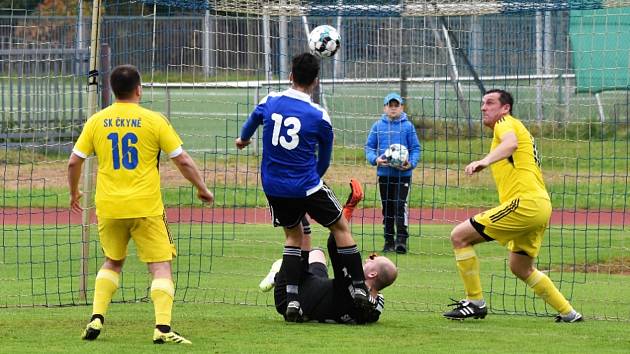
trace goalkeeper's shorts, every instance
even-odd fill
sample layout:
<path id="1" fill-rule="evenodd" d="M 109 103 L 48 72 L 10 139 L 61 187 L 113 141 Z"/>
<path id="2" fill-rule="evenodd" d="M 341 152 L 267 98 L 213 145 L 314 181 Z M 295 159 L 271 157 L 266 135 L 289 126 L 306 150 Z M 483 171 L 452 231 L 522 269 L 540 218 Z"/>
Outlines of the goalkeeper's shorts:
<path id="1" fill-rule="evenodd" d="M 165 215 L 160 216 L 154 216 L 124 219 L 98 218 L 99 239 L 105 256 L 113 260 L 121 260 L 126 258 L 128 243 L 131 237 L 133 239 L 136 246 L 138 256 L 140 260 L 146 263 L 169 261 L 176 256 L 176 251 L 172 236 L 167 224 Z"/>
<path id="2" fill-rule="evenodd" d="M 540 250 L 545 230 L 548 224 L 552 210 L 550 200 L 543 198 L 516 198 L 507 201 L 496 207 L 480 213 L 472 217 L 470 221 L 474 228 L 488 241 L 495 240 L 501 244 L 506 245 L 509 250 L 516 253 L 524 253 L 532 257 L 536 257 Z"/>

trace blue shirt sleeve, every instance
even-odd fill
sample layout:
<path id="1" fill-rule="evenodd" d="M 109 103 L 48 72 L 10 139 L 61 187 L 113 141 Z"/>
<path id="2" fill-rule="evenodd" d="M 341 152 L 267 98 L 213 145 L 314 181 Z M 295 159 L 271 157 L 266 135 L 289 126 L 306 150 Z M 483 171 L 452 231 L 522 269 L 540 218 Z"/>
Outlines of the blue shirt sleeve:
<path id="1" fill-rule="evenodd" d="M 240 137 L 241 139 L 246 141 L 250 139 L 255 132 L 259 125 L 263 124 L 264 110 L 265 110 L 264 103 L 259 103 L 256 107 L 252 112 L 248 118 L 248 119 L 244 124 L 241 130 Z"/>
<path id="2" fill-rule="evenodd" d="M 416 130 L 414 126 L 411 122 L 408 122 L 406 135 L 407 145 L 409 152 L 409 156 L 408 161 L 414 169 L 417 165 L 421 156 L 421 146 L 417 134 Z"/>
<path id="3" fill-rule="evenodd" d="M 376 165 L 376 160 L 378 156 L 378 135 L 377 128 L 378 122 L 375 122 L 372 127 L 369 134 L 364 148 L 366 159 L 372 166 Z"/>
<path id="4" fill-rule="evenodd" d="M 333 146 L 334 133 L 333 132 L 332 125 L 325 120 L 323 120 L 320 131 L 318 145 L 319 149 L 318 151 L 317 172 L 320 177 L 323 177 L 329 166 L 331 158 Z"/>

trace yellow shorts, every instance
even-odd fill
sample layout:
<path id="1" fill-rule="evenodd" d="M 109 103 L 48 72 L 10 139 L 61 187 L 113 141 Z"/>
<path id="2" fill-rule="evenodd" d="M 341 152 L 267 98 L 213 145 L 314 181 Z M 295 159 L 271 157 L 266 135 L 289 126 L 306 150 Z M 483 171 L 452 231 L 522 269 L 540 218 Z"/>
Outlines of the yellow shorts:
<path id="1" fill-rule="evenodd" d="M 98 218 L 99 239 L 105 256 L 113 260 L 122 260 L 126 258 L 129 239 L 133 237 L 137 250 L 139 259 L 146 263 L 169 261 L 176 256 L 176 251 L 171 232 L 168 226 L 165 215 L 161 216 L 156 216 L 122 219 Z"/>
<path id="2" fill-rule="evenodd" d="M 549 200 L 542 198 L 517 198 L 508 201 L 496 207 L 480 213 L 472 217 L 470 221 L 475 229 L 486 239 L 493 239 L 503 245 L 507 245 L 508 249 L 513 252 L 524 252 L 531 257 L 535 257 L 538 255 L 542 242 L 545 230 L 547 227 L 551 214 L 551 204 Z"/>

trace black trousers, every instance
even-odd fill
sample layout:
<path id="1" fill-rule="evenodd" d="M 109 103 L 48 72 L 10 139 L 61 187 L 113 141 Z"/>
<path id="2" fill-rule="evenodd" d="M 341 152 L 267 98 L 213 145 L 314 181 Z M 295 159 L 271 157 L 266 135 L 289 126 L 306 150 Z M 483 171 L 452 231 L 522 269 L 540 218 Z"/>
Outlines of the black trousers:
<path id="1" fill-rule="evenodd" d="M 411 177 L 395 177 L 379 176 L 379 188 L 382 204 L 382 209 L 384 229 L 384 235 L 386 240 L 394 240 L 394 237 L 405 240 L 408 236 L 408 215 L 407 200 L 411 184 Z"/>

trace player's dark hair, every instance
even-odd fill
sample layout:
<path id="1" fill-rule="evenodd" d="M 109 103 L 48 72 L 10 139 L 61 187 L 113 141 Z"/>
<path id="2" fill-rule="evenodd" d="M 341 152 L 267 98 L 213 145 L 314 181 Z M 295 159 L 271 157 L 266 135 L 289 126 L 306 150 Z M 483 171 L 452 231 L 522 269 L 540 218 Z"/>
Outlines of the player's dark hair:
<path id="1" fill-rule="evenodd" d="M 308 53 L 303 53 L 296 56 L 292 60 L 292 74 L 294 83 L 301 87 L 305 87 L 310 86 L 317 77 L 318 77 L 320 68 L 320 63 L 318 58 L 312 54 Z"/>
<path id="2" fill-rule="evenodd" d="M 135 66 L 126 64 L 117 66 L 113 69 L 110 75 L 110 81 L 112 90 L 117 99 L 127 99 L 132 98 L 135 90 L 141 83 L 140 73 Z"/>
<path id="3" fill-rule="evenodd" d="M 514 103 L 514 101 L 512 95 L 508 92 L 504 90 L 498 89 L 492 89 L 492 90 L 485 91 L 484 96 L 488 94 L 494 93 L 498 93 L 499 95 L 499 100 L 503 106 L 504 105 L 509 104 L 510 108 L 509 113 L 512 114 L 512 110 Z"/>

